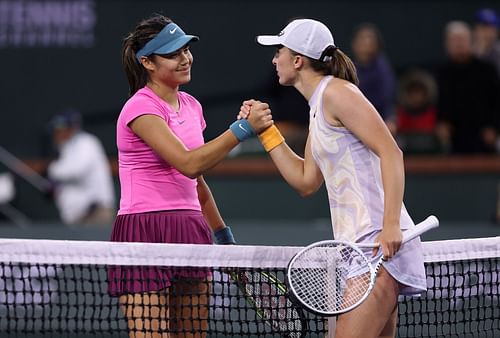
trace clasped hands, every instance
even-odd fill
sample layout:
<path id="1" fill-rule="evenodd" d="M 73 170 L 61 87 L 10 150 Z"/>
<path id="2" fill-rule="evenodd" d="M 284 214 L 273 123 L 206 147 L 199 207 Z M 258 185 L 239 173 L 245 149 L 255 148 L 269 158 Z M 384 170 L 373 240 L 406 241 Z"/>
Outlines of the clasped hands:
<path id="1" fill-rule="evenodd" d="M 240 108 L 240 111 L 237 117 L 238 120 L 243 119 L 247 119 L 256 134 L 259 134 L 263 131 L 272 126 L 274 122 L 272 118 L 271 109 L 267 103 L 252 99 L 243 102 Z"/>

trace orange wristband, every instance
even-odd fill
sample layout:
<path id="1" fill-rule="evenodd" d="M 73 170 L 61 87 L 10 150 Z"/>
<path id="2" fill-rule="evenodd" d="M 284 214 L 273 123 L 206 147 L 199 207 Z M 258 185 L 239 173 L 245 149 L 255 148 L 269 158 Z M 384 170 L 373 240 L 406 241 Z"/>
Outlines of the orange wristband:
<path id="1" fill-rule="evenodd" d="M 279 145 L 283 143 L 285 141 L 278 128 L 274 125 L 271 126 L 259 134 L 258 136 L 264 148 L 267 152 L 269 152 Z"/>

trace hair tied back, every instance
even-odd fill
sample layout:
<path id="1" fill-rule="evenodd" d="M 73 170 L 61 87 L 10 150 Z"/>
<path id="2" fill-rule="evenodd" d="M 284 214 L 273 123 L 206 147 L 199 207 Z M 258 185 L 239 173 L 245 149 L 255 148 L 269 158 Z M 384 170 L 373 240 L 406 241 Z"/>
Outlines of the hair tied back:
<path id="1" fill-rule="evenodd" d="M 322 53 L 319 60 L 323 62 L 327 62 L 331 61 L 334 56 L 336 51 L 339 48 L 333 45 L 328 45 Z"/>

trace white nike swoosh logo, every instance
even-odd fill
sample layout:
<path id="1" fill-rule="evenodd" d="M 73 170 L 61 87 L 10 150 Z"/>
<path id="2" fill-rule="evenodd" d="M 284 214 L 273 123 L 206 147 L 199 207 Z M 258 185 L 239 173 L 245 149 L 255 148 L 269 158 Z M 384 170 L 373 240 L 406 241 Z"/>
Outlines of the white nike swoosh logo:
<path id="1" fill-rule="evenodd" d="M 170 34 L 174 34 L 178 27 L 173 28 L 175 29 L 169 30 Z"/>
<path id="2" fill-rule="evenodd" d="M 248 131 L 240 124 L 239 125 L 238 124 L 239 128 L 246 132 Z"/>

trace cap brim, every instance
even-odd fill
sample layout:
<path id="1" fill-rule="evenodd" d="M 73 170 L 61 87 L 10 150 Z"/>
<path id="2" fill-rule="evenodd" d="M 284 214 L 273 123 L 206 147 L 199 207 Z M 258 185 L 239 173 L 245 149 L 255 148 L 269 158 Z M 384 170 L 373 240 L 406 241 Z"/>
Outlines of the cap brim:
<path id="1" fill-rule="evenodd" d="M 154 51 L 154 54 L 169 54 L 174 52 L 180 49 L 190 42 L 193 41 L 198 41 L 199 37 L 191 35 L 183 35 L 176 39 L 161 47 Z"/>
<path id="2" fill-rule="evenodd" d="M 260 45 L 269 46 L 281 45 L 282 43 L 281 37 L 280 36 L 272 35 L 259 35 L 261 36 L 257 36 L 256 40 Z"/>

